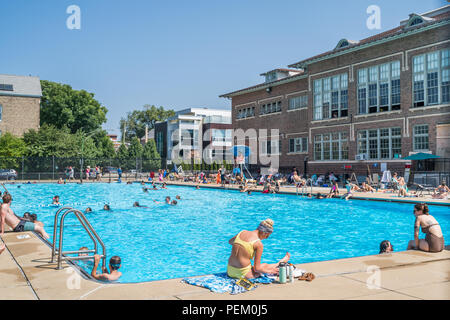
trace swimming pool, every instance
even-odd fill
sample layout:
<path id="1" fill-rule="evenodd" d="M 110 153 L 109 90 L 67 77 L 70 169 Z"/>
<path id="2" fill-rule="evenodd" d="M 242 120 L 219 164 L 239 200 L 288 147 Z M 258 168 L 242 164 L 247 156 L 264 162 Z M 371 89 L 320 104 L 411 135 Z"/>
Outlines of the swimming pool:
<path id="1" fill-rule="evenodd" d="M 143 192 L 141 185 L 135 183 L 131 185 L 114 183 L 80 184 L 36 184 L 6 185 L 13 197 L 12 209 L 21 217 L 25 211 L 38 214 L 38 218 L 45 223 L 45 229 L 50 235 L 53 230 L 53 219 L 57 208 L 48 206 L 54 195 L 59 195 L 62 204 L 72 206 L 83 211 L 89 206 L 94 210 L 86 216 L 106 245 L 108 260 L 113 254 L 122 257 L 122 277 L 119 282 L 140 282 L 209 274 L 226 271 L 227 262 L 231 249 L 228 240 L 242 230 L 254 230 L 262 219 L 270 218 L 275 221 L 274 232 L 264 243 L 263 262 L 273 263 L 284 256 L 287 250 L 291 253 L 291 260 L 294 264 L 367 255 L 378 253 L 379 243 L 386 239 L 391 241 L 396 251 L 405 250 L 409 240 L 413 239 L 413 205 L 372 201 L 326 199 L 320 200 L 303 198 L 293 195 L 279 195 L 255 193 L 249 195 L 235 191 L 203 188 L 199 190 L 182 186 L 170 186 L 165 190 Z M 92 242 L 73 214 L 65 219 L 64 250 L 76 250 L 82 246 L 92 247 Z M 430 213 L 440 222 L 446 243 L 450 237 L 450 207 L 430 206 Z M 153 199 L 163 202 L 166 195 L 173 198 L 177 195 L 181 196 L 177 206 L 155 203 Z M 102 211 L 103 203 L 109 203 L 113 211 Z M 134 201 L 151 208 L 132 208 Z M 89 264 L 84 266 L 90 274 Z"/>

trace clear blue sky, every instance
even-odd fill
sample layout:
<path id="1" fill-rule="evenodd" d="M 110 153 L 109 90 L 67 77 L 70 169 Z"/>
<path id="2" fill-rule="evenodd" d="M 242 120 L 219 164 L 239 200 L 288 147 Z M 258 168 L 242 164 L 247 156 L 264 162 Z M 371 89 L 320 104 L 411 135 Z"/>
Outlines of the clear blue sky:
<path id="1" fill-rule="evenodd" d="M 329 0 L 325 1 L 281 0 L 277 1 L 255 0 L 218 0 L 164 1 L 140 0 L 119 1 L 107 0 L 13 0 L 0 0 L 0 74 L 36 75 L 43 79 L 69 84 L 76 89 L 83 89 L 95 93 L 95 97 L 108 108 L 108 121 L 104 126 L 108 131 L 118 133 L 119 121 L 129 111 L 141 108 L 145 103 L 177 110 L 188 107 L 230 108 L 230 100 L 217 97 L 221 94 L 263 82 L 260 73 L 290 64 L 333 48 L 341 38 L 358 40 L 395 27 L 411 13 L 422 13 L 447 4 L 445 0 Z M 66 8 L 74 3 L 81 8 L 81 30 L 66 29 Z M 381 7 L 381 30 L 368 30 L 366 8 L 373 4 Z"/>

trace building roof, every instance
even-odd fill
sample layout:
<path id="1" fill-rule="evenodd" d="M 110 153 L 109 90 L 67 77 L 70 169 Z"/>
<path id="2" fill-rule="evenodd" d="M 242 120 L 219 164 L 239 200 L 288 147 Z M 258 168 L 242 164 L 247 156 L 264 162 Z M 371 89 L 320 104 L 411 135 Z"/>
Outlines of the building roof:
<path id="1" fill-rule="evenodd" d="M 276 72 L 288 72 L 303 73 L 303 70 L 299 69 L 290 69 L 282 68 L 278 68 L 259 74 L 262 76 L 264 76 L 269 73 Z"/>
<path id="2" fill-rule="evenodd" d="M 338 55 L 353 51 L 362 49 L 370 45 L 375 45 L 379 41 L 386 41 L 395 40 L 394 36 L 402 35 L 406 36 L 413 33 L 422 31 L 434 25 L 448 24 L 450 17 L 450 4 L 442 7 L 419 15 L 414 13 L 409 15 L 409 19 L 401 21 L 400 26 L 358 41 L 350 40 L 345 38 L 340 40 L 334 49 L 300 61 L 293 64 L 288 65 L 288 67 L 298 69 L 277 69 L 261 74 L 262 75 L 277 70 L 287 70 L 296 71 L 301 73 L 271 82 L 266 82 L 239 90 L 224 94 L 219 96 L 229 98 L 234 96 L 267 88 L 289 82 L 306 77 L 306 73 L 303 72 L 306 65 L 319 61 L 328 59 Z M 418 17 L 423 19 L 423 23 L 415 24 L 411 23 Z"/>
<path id="3" fill-rule="evenodd" d="M 383 40 L 395 36 L 412 32 L 446 20 L 450 19 L 450 5 L 445 6 L 421 15 L 415 14 L 410 14 L 410 19 L 401 22 L 400 26 L 394 28 L 359 41 L 353 41 L 347 40 L 347 46 L 341 46 L 345 39 L 340 40 L 338 44 L 334 49 L 295 63 L 288 65 L 289 67 L 300 68 L 321 58 L 327 58 L 327 56 L 331 57 L 338 52 L 343 53 L 348 50 L 381 40 Z M 423 23 L 411 26 L 409 25 L 408 21 L 411 21 L 418 17 L 423 18 Z"/>
<path id="4" fill-rule="evenodd" d="M 40 81 L 39 77 L 29 76 L 22 76 L 12 75 L 0 74 L 0 95 L 14 96 L 33 97 L 41 97 L 42 93 Z"/>
<path id="5" fill-rule="evenodd" d="M 226 98 L 245 93 L 263 89 L 289 82 L 297 80 L 303 78 L 307 77 L 307 75 L 302 73 L 290 76 L 277 80 L 270 82 L 266 82 L 262 83 L 246 88 L 232 92 L 221 95 L 218 97 L 226 97 Z"/>

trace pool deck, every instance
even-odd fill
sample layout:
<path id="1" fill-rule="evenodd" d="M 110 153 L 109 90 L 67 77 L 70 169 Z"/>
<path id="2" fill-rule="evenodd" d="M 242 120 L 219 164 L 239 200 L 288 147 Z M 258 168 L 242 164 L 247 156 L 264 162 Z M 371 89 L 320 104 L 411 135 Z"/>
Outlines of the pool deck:
<path id="1" fill-rule="evenodd" d="M 282 284 L 274 283 L 260 286 L 252 291 L 237 295 L 213 293 L 206 289 L 186 284 L 177 279 L 127 284 L 107 284 L 91 280 L 80 274 L 78 270 L 69 264 L 63 263 L 64 270 L 56 270 L 56 263 L 50 263 L 51 248 L 32 232 L 14 233 L 7 229 L 2 239 L 8 248 L 0 255 L 0 300 L 37 300 L 99 300 L 108 299 L 126 300 L 130 299 L 165 300 L 299 300 L 307 299 L 314 300 L 330 299 L 335 300 L 427 300 L 431 299 L 450 300 L 450 246 L 446 246 L 445 250 L 439 253 L 428 253 L 414 250 L 397 252 L 389 254 L 367 256 L 295 265 L 317 276 L 312 282 L 297 281 L 292 284 Z M 384 201 L 421 202 L 443 205 L 450 205 L 450 201 L 425 198 L 406 199 L 383 193 L 357 193 L 356 198 Z M 281 187 L 281 193 L 296 193 L 295 188 Z M 330 188 L 314 188 L 313 193 L 319 192 L 326 193 Z M 209 184 L 200 186 L 217 188 L 221 186 Z M 196 185 L 192 183 L 175 183 L 179 185 Z"/>
<path id="2" fill-rule="evenodd" d="M 0 256 L 0 299 L 5 300 L 67 300 L 177 300 L 316 300 L 368 300 L 420 300 L 435 299 L 446 300 L 450 299 L 450 246 L 440 253 L 429 253 L 418 251 L 405 251 L 392 253 L 295 265 L 317 276 L 312 282 L 295 280 L 295 283 L 283 284 L 276 283 L 261 285 L 252 291 L 237 295 L 213 293 L 206 289 L 186 284 L 176 279 L 140 283 L 120 284 L 109 284 L 93 281 L 79 275 L 79 271 L 72 266 L 64 263 L 64 270 L 55 270 L 56 263 L 50 263 L 51 248 L 32 232 L 15 233 L 7 230 L 2 238 L 8 248 Z M 379 271 L 373 273 L 374 268 Z"/>

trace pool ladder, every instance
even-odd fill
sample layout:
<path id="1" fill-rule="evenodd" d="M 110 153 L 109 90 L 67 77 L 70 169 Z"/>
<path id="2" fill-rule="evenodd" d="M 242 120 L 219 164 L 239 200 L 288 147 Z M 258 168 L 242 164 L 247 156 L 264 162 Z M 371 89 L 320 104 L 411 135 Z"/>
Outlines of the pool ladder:
<path id="1" fill-rule="evenodd" d="M 308 178 L 305 183 L 305 185 L 302 185 L 301 188 L 301 196 L 303 196 L 307 194 L 308 188 L 308 181 L 310 184 L 310 194 L 312 195 L 313 190 L 313 186 L 312 179 L 310 178 Z M 299 195 L 299 186 L 297 182 L 296 185 L 296 194 Z"/>
<path id="2" fill-rule="evenodd" d="M 66 255 L 75 254 L 87 254 L 92 253 L 97 254 L 98 250 L 98 243 L 102 248 L 102 253 L 101 257 L 102 261 L 102 267 L 105 267 L 106 252 L 105 245 L 85 216 L 81 211 L 70 207 L 62 207 L 56 212 L 54 220 L 53 238 L 52 249 L 51 263 L 54 263 L 56 255 L 58 256 L 57 270 L 62 270 L 62 260 L 83 260 L 94 259 L 94 255 L 78 256 L 73 257 Z M 64 222 L 66 216 L 71 213 L 74 213 L 77 218 L 90 237 L 94 244 L 94 250 L 62 251 L 63 244 Z M 60 227 L 59 234 L 59 241 L 57 246 L 57 236 L 58 222 Z M 58 216 L 63 212 L 60 220 L 58 221 Z"/>

